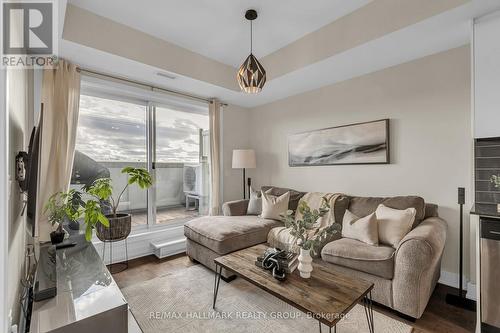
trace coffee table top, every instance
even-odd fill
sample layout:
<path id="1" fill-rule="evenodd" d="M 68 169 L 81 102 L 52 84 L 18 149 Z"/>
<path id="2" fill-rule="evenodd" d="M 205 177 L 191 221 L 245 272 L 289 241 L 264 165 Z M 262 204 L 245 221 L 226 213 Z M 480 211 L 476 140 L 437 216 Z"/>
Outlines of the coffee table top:
<path id="1" fill-rule="evenodd" d="M 288 274 L 286 280 L 281 282 L 273 278 L 270 272 L 254 265 L 256 258 L 263 253 L 268 246 L 264 243 L 219 257 L 214 260 L 217 264 L 284 301 L 307 314 L 311 314 L 322 323 L 332 327 L 360 301 L 371 291 L 374 285 L 370 282 L 335 272 L 328 268 L 329 264 L 319 260 L 313 262 L 313 271 L 309 279 L 300 278 L 297 268 L 292 274 Z"/>

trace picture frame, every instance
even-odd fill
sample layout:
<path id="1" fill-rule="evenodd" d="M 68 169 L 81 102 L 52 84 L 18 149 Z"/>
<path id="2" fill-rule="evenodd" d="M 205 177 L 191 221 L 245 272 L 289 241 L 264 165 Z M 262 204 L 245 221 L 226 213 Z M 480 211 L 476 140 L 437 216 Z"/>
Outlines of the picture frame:
<path id="1" fill-rule="evenodd" d="M 342 165 L 371 164 L 390 164 L 390 118 L 350 124 L 308 131 L 292 134 L 288 136 L 288 162 L 290 167 L 309 166 Z"/>

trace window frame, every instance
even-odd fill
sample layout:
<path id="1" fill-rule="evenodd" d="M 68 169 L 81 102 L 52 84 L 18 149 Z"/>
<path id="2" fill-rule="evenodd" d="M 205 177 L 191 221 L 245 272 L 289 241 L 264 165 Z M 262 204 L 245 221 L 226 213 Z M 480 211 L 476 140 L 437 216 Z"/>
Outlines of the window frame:
<path id="1" fill-rule="evenodd" d="M 183 112 L 199 114 L 208 116 L 209 110 L 207 102 L 193 101 L 189 99 L 170 95 L 166 93 L 136 87 L 114 81 L 101 79 L 90 76 L 82 75 L 80 94 L 94 97 L 136 104 L 145 107 L 146 117 L 146 169 L 154 175 L 154 165 L 156 158 L 156 108 L 165 108 Z M 185 221 L 181 220 L 164 224 L 157 223 L 156 192 L 156 187 L 154 185 L 147 190 L 147 224 L 133 226 L 130 235 L 134 236 L 150 232 L 155 232 L 171 228 L 175 229 L 184 225 Z M 100 242 L 94 234 L 93 243 Z"/>

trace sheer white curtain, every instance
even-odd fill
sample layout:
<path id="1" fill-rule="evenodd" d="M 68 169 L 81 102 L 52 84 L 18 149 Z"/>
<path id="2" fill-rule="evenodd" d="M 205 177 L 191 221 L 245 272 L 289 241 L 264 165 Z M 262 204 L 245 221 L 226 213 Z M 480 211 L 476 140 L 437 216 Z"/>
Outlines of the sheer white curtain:
<path id="1" fill-rule="evenodd" d="M 59 191 L 66 191 L 70 183 L 74 153 L 79 110 L 80 86 L 80 75 L 75 65 L 63 60 L 59 60 L 58 65 L 50 69 L 45 69 L 43 73 L 42 90 L 43 117 L 42 126 L 42 135 L 40 159 L 40 168 L 39 185 L 37 201 L 37 218 L 39 241 L 49 241 L 52 229 L 45 214 L 43 214 L 43 208 L 50 196 Z"/>
<path id="2" fill-rule="evenodd" d="M 210 141 L 210 175 L 211 173 L 210 181 L 210 204 L 209 215 L 220 215 L 220 138 L 220 124 L 221 102 L 212 99 L 209 105 Z"/>

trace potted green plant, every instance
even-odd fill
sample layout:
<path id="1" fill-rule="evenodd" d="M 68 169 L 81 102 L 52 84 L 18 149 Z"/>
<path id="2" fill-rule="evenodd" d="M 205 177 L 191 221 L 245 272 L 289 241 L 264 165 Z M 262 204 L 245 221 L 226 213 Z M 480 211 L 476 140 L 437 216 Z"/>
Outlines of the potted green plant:
<path id="1" fill-rule="evenodd" d="M 46 214 L 48 211 L 48 217 L 49 221 L 53 226 L 57 224 L 57 229 L 50 234 L 52 244 L 57 244 L 63 242 L 65 233 L 63 229 L 63 221 L 75 222 L 84 215 L 86 226 L 86 237 L 87 241 L 90 241 L 92 234 L 92 230 L 97 224 L 101 224 L 104 226 L 109 226 L 109 223 L 105 216 L 102 214 L 100 206 L 90 201 L 84 202 L 81 197 L 81 192 L 72 189 L 66 192 L 58 192 L 52 195 L 45 206 L 44 211 Z"/>
<path id="2" fill-rule="evenodd" d="M 148 189 L 152 184 L 152 178 L 148 171 L 144 168 L 124 167 L 121 172 L 128 175 L 128 179 L 127 183 L 116 198 L 113 197 L 113 190 L 110 178 L 101 178 L 94 181 L 92 185 L 85 189 L 85 192 L 91 196 L 96 204 L 100 203 L 108 207 L 112 214 L 105 215 L 109 222 L 109 228 L 105 228 L 101 225 L 96 225 L 96 229 L 97 237 L 103 241 L 118 240 L 125 239 L 131 231 L 131 214 L 118 213 L 119 204 L 123 195 L 129 186 L 134 184 L 138 185 L 141 189 Z"/>
<path id="3" fill-rule="evenodd" d="M 311 209 L 305 201 L 301 201 L 296 209 L 301 215 L 301 219 L 296 219 L 293 211 L 289 210 L 282 216 L 286 227 L 290 229 L 290 234 L 294 237 L 294 241 L 300 249 L 298 269 L 302 278 L 309 278 L 313 268 L 311 264 L 312 260 L 311 253 L 315 254 L 320 245 L 330 236 L 339 232 L 341 227 L 337 222 L 323 228 L 318 228 L 315 222 L 329 212 L 330 208 L 327 198 L 323 197 L 321 205 L 319 209 Z"/>
<path id="4" fill-rule="evenodd" d="M 500 175 L 492 175 L 490 179 L 491 183 L 493 183 L 495 187 L 496 188 L 500 188 Z M 497 212 L 499 212 L 500 214 L 500 203 L 497 203 Z"/>
<path id="5" fill-rule="evenodd" d="M 64 239 L 65 233 L 63 229 L 63 222 L 66 217 L 66 206 L 62 198 L 62 192 L 58 192 L 50 197 L 44 208 L 44 213 L 48 213 L 48 220 L 53 227 L 57 225 L 57 229 L 51 232 L 50 235 L 51 243 L 56 244 L 61 243 Z"/>

